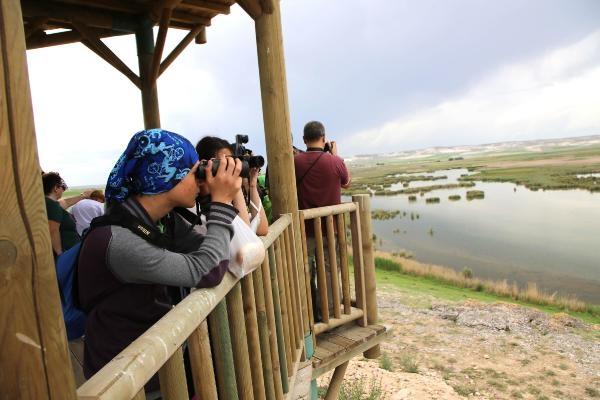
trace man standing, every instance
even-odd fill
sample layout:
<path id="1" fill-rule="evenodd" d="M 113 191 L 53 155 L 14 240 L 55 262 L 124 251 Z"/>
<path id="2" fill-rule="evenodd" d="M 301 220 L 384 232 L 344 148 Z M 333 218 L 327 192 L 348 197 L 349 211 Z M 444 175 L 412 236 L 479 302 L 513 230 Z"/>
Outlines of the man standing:
<path id="1" fill-rule="evenodd" d="M 306 152 L 297 154 L 294 158 L 299 209 L 305 209 L 339 204 L 341 200 L 341 189 L 349 187 L 351 179 L 343 160 L 337 154 L 337 147 L 335 142 L 326 142 L 325 129 L 322 123 L 317 121 L 312 121 L 305 124 L 303 139 L 307 147 Z M 313 308 L 315 312 L 315 319 L 320 320 L 318 293 L 315 282 L 316 269 L 315 258 L 315 247 L 314 232 L 312 221 L 307 221 L 306 225 L 307 243 L 309 262 L 311 266 L 311 285 L 313 296 Z M 326 245 L 324 249 L 326 267 L 329 308 L 333 308 L 332 299 L 331 278 L 329 264 L 329 255 Z"/>

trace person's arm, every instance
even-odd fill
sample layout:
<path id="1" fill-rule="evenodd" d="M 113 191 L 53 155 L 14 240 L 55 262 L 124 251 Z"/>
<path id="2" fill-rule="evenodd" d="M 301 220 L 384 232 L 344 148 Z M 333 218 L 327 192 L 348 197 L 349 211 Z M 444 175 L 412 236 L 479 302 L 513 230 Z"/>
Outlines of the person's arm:
<path id="1" fill-rule="evenodd" d="M 90 194 L 91 194 L 92 190 L 87 190 L 78 195 L 67 198 L 62 198 L 58 200 L 58 201 L 62 208 L 66 210 L 67 209 L 82 200 L 85 199 L 89 198 Z"/>
<path id="2" fill-rule="evenodd" d="M 55 254 L 58 255 L 62 254 L 62 245 L 60 235 L 60 223 L 52 220 L 48 220 L 52 248 Z"/>
<path id="3" fill-rule="evenodd" d="M 351 177 L 349 172 L 342 158 L 337 155 L 337 146 L 335 142 L 331 142 L 332 154 L 337 158 L 338 164 L 338 171 L 340 176 L 341 182 L 340 186 L 344 189 L 349 188 L 351 184 Z"/>
<path id="4" fill-rule="evenodd" d="M 232 205 L 238 210 L 240 218 L 248 225 L 250 225 L 250 216 L 247 209 L 242 189 L 240 189 L 233 200 Z"/>
<path id="5" fill-rule="evenodd" d="M 250 175 L 248 181 L 248 188 L 250 200 L 258 209 L 250 205 L 251 220 L 258 217 L 259 219 L 259 224 L 257 228 L 256 234 L 260 236 L 265 236 L 268 232 L 268 222 L 264 208 L 261 201 L 260 196 L 258 192 L 258 180 L 259 168 L 252 168 L 250 171 Z"/>
<path id="6" fill-rule="evenodd" d="M 212 203 L 207 219 L 207 233 L 199 248 L 186 254 L 174 252 L 153 245 L 125 228 L 117 226 L 112 226 L 112 237 L 108 254 L 108 266 L 112 273 L 123 282 L 141 284 L 158 284 L 187 287 L 204 286 L 213 286 L 219 284 L 226 270 L 227 262 L 229 258 L 229 243 L 233 234 L 231 222 L 235 217 L 236 211 L 232 206 L 220 203 Z"/>

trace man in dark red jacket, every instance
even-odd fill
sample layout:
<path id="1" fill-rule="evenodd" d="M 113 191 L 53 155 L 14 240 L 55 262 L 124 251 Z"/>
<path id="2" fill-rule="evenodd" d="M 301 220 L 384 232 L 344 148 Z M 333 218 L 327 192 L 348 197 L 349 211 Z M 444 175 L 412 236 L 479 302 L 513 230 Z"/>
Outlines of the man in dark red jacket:
<path id="1" fill-rule="evenodd" d="M 297 154 L 294 158 L 299 209 L 304 209 L 335 205 L 341 203 L 341 188 L 349 187 L 351 178 L 342 158 L 337 155 L 337 147 L 334 141 L 326 142 L 325 129 L 322 123 L 317 121 L 312 121 L 305 124 L 303 139 L 307 147 L 306 152 Z M 313 307 L 316 319 L 320 320 L 318 293 L 315 282 L 315 247 L 314 232 L 312 221 L 306 221 L 307 244 L 312 274 L 311 285 L 313 296 Z M 327 278 L 329 308 L 333 309 L 330 270 L 328 266 L 329 256 L 326 246 L 324 250 Z"/>

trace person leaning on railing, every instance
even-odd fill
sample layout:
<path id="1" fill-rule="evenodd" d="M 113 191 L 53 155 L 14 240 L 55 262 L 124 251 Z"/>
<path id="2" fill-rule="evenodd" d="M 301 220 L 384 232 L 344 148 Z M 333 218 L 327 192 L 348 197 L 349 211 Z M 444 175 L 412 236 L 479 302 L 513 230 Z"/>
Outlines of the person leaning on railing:
<path id="1" fill-rule="evenodd" d="M 217 173 L 213 176 L 210 161 L 205 169 L 206 183 L 212 195 L 206 223 L 206 234 L 202 235 L 186 220 L 172 211 L 175 207 L 193 207 L 199 192 L 199 182 L 195 174 L 199 166 L 198 157 L 193 145 L 178 134 L 159 129 L 153 129 L 136 133 L 110 173 L 106 187 L 107 213 L 126 213 L 167 238 L 171 245 L 164 248 L 153 244 L 131 230 L 117 225 L 93 227 L 84 239 L 78 263 L 78 294 L 82 309 L 88 313 L 85 333 L 84 374 L 88 379 L 169 311 L 172 305 L 165 286 L 186 287 L 211 287 L 219 284 L 227 270 L 229 255 L 229 243 L 233 234 L 231 223 L 238 211 L 230 204 L 241 186 L 241 163 L 231 158 L 220 163 Z"/>
<path id="2" fill-rule="evenodd" d="M 76 222 L 70 213 L 65 210 L 69 207 L 72 206 L 80 201 L 89 197 L 91 190 L 83 192 L 79 195 L 63 199 L 62 195 L 68 188 L 65 182 L 57 172 L 42 173 L 42 179 L 51 241 L 53 252 L 56 257 L 80 242 L 80 236 L 76 228 Z"/>

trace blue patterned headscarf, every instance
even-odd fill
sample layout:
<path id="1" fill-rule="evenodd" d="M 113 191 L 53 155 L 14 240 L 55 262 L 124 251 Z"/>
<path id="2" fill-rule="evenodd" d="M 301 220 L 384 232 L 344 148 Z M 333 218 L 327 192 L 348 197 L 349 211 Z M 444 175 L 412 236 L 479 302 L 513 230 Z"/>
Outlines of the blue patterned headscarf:
<path id="1" fill-rule="evenodd" d="M 125 150 L 110 173 L 105 190 L 106 199 L 108 203 L 116 202 L 121 203 L 132 194 L 158 194 L 168 191 L 184 178 L 198 160 L 198 155 L 193 145 L 185 138 L 175 133 L 159 129 L 152 129 L 138 132 L 133 136 Z"/>

